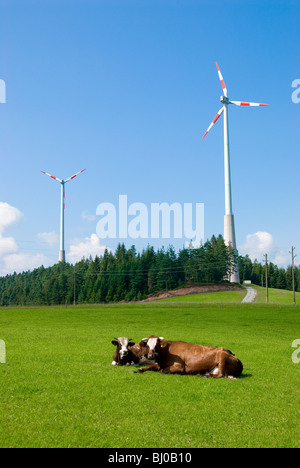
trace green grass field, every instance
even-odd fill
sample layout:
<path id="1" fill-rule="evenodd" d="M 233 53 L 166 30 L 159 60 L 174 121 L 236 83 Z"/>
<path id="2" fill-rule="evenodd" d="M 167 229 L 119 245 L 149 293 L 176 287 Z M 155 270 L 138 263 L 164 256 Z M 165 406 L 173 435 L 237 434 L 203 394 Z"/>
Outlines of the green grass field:
<path id="1" fill-rule="evenodd" d="M 239 304 L 157 303 L 67 308 L 42 308 L 0 309 L 0 338 L 6 342 L 7 362 L 0 365 L 0 447 L 94 447 L 123 448 L 258 447 L 300 447 L 299 417 L 299 401 L 300 365 L 292 362 L 292 342 L 300 336 L 300 307 L 287 305 Z M 168 339 L 179 339 L 208 345 L 223 346 L 233 351 L 244 363 L 244 374 L 236 381 L 221 379 L 207 379 L 195 376 L 165 375 L 156 373 L 134 374 L 135 367 L 112 367 L 113 337 L 123 335 L 138 340 L 151 334 L 158 334 Z"/>
<path id="2" fill-rule="evenodd" d="M 182 302 L 180 303 L 188 302 L 211 303 L 241 303 L 247 292 L 245 288 L 241 288 L 240 290 L 234 291 L 211 292 L 195 294 L 176 296 L 166 299 L 160 299 L 159 302 Z M 293 292 L 291 291 L 268 288 L 269 302 L 271 304 L 293 304 Z M 262 304 L 266 304 L 266 289 L 256 285 L 249 285 L 257 290 L 258 294 L 255 303 Z M 296 304 L 300 304 L 300 292 L 296 292 Z"/>
<path id="3" fill-rule="evenodd" d="M 276 289 L 272 288 L 268 288 L 269 303 L 278 304 L 293 304 L 293 293 L 292 291 Z M 258 295 L 255 303 L 262 304 L 266 304 L 266 289 L 255 285 L 250 285 L 258 291 Z M 296 304 L 300 304 L 300 291 L 295 293 Z"/>

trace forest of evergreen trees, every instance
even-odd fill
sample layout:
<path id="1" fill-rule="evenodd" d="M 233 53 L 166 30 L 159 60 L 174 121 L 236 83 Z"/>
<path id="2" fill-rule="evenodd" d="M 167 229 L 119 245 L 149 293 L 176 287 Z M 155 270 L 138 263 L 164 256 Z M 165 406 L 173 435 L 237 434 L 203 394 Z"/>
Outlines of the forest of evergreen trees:
<path id="1" fill-rule="evenodd" d="M 140 300 L 162 291 L 193 284 L 221 283 L 232 270 L 235 261 L 233 249 L 226 246 L 221 235 L 213 238 L 198 248 L 186 248 L 176 253 L 173 248 L 155 250 L 149 246 L 139 254 L 133 245 L 128 251 L 123 244 L 119 245 L 115 253 L 106 251 L 102 258 L 84 259 L 74 265 L 67 263 L 60 263 L 48 268 L 41 267 L 30 272 L 10 275 L 0 278 L 0 306 L 27 305 L 61 305 L 85 303 L 103 303 Z M 254 284 L 265 285 L 265 268 L 257 262 L 253 262 L 247 257 L 238 257 L 241 280 L 251 280 Z M 269 286 L 275 288 L 292 289 L 292 275 L 291 268 L 281 269 L 271 263 L 268 267 Z M 295 268 L 296 290 L 300 287 L 300 270 Z"/>
<path id="2" fill-rule="evenodd" d="M 214 237 L 198 249 L 182 249 L 177 255 L 173 248 L 155 250 L 149 246 L 141 253 L 137 253 L 134 246 L 127 250 L 123 244 L 119 245 L 115 253 L 105 251 L 103 257 L 92 259 L 83 259 L 74 265 L 66 263 L 60 263 L 48 268 L 41 267 L 30 272 L 10 275 L 0 278 L 0 306 L 19 305 L 56 305 L 77 303 L 102 303 L 140 300 L 158 292 L 183 286 L 188 283 L 210 283 L 221 282 L 225 276 L 229 274 L 234 264 L 233 249 L 225 246 L 222 236 Z"/>
<path id="3" fill-rule="evenodd" d="M 265 265 L 263 265 L 256 260 L 253 263 L 247 254 L 245 257 L 240 256 L 238 259 L 240 278 L 241 282 L 245 280 L 251 280 L 252 283 L 258 285 L 265 287 L 266 285 L 266 270 Z M 269 261 L 267 274 L 268 276 L 268 287 L 273 288 L 291 290 L 293 289 L 292 274 L 292 265 L 287 268 L 280 268 Z M 296 266 L 294 267 L 295 287 L 295 291 L 300 291 L 300 268 Z"/>

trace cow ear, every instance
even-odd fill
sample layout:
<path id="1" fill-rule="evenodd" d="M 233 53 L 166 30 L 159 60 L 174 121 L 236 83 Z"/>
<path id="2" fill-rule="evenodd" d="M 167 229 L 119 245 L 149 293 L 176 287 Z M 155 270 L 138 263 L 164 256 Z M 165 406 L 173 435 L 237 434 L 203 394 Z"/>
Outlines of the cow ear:
<path id="1" fill-rule="evenodd" d="M 135 342 L 129 342 L 128 345 L 128 347 L 131 347 L 135 345 Z"/>
<path id="2" fill-rule="evenodd" d="M 163 348 L 167 347 L 167 343 L 168 345 L 167 341 L 161 341 L 160 344 L 161 348 Z"/>
<path id="3" fill-rule="evenodd" d="M 113 340 L 112 343 L 113 345 L 117 346 L 118 345 L 118 341 Z"/>

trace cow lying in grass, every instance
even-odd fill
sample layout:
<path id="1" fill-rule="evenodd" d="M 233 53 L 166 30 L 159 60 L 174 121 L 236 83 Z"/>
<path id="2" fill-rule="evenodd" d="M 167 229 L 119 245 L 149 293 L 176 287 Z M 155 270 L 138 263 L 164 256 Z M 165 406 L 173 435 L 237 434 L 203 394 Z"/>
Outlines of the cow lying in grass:
<path id="1" fill-rule="evenodd" d="M 241 375 L 243 368 L 241 361 L 227 349 L 221 348 L 191 344 L 180 341 L 168 341 L 153 335 L 143 340 L 147 346 L 148 352 L 146 356 L 148 360 L 153 360 L 153 364 L 138 370 L 135 372 L 157 371 L 163 373 L 172 373 L 201 375 L 205 377 L 223 378 L 235 379 Z"/>
<path id="2" fill-rule="evenodd" d="M 116 350 L 113 356 L 113 360 L 112 365 L 114 366 L 116 365 L 121 366 L 128 365 L 126 366 L 134 365 L 153 364 L 153 359 L 149 360 L 147 359 L 148 349 L 146 344 L 142 340 L 139 344 L 135 344 L 132 340 L 125 337 L 115 338 L 112 342 L 113 345 L 116 346 Z"/>

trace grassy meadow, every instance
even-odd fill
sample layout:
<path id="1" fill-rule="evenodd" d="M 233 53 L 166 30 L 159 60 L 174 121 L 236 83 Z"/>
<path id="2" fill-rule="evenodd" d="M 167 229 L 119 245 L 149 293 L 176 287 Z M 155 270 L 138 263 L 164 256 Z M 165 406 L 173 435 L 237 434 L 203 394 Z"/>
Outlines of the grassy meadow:
<path id="1" fill-rule="evenodd" d="M 300 365 L 292 362 L 292 342 L 300 336 L 300 306 L 221 303 L 217 304 L 181 303 L 155 303 L 43 308 L 0 308 L 0 338 L 6 342 L 7 363 L 0 365 L 0 447 L 88 447 L 127 448 L 258 447 L 300 447 L 299 415 L 300 403 L 299 399 Z M 242 377 L 235 381 L 223 379 L 207 379 L 196 376 L 166 375 L 156 373 L 134 374 L 135 367 L 115 367 L 111 365 L 114 348 L 110 341 L 115 337 L 125 335 L 137 341 L 151 334 L 157 334 L 166 338 L 228 348 L 242 360 L 245 368 Z"/>
<path id="2" fill-rule="evenodd" d="M 270 304 L 293 304 L 293 292 L 291 291 L 272 288 L 268 288 L 268 296 Z M 250 285 L 257 290 L 258 294 L 255 303 L 260 304 L 266 304 L 266 288 L 254 285 Z M 296 304 L 300 305 L 300 292 L 296 292 L 295 295 Z"/>
<path id="3" fill-rule="evenodd" d="M 188 302 L 210 303 L 214 304 L 231 303 L 241 303 L 247 292 L 245 288 L 241 288 L 240 290 L 234 291 L 228 291 L 210 292 L 178 296 L 175 296 L 171 298 L 163 299 L 158 300 L 161 302 L 179 302 L 183 303 Z M 268 288 L 269 304 L 281 304 L 286 305 L 293 304 L 293 293 L 292 291 Z M 250 286 L 257 291 L 257 296 L 255 302 L 257 304 L 266 304 L 266 288 L 251 284 Z M 296 304 L 300 304 L 300 292 L 296 292 L 295 299 L 296 297 Z"/>

